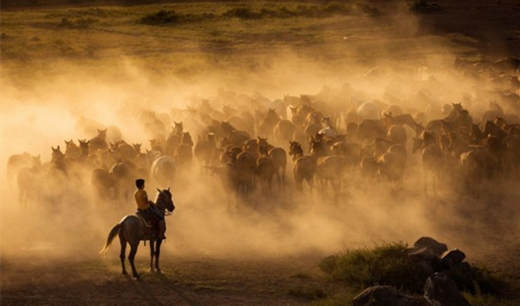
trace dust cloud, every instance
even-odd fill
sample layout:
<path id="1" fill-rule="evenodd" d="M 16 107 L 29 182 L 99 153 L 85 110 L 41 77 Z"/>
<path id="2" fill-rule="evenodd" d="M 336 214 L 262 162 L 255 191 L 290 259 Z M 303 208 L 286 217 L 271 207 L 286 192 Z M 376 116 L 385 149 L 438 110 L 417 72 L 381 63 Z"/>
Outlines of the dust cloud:
<path id="1" fill-rule="evenodd" d="M 420 38 L 419 45 L 406 50 L 394 50 L 386 42 L 392 38 L 382 38 L 381 50 L 368 60 L 359 58 L 364 46 L 354 44 L 347 58 L 316 61 L 315 54 L 302 54 L 293 49 L 279 50 L 277 55 L 256 57 L 255 61 L 268 64 L 250 71 L 215 71 L 185 79 L 172 75 L 148 71 L 127 58 L 113 64 L 110 70 L 67 63 L 48 76 L 38 73 L 22 81 L 5 69 L 1 75 L 1 141 L 0 145 L 1 183 L 1 258 L 38 255 L 72 258 L 96 258 L 111 228 L 124 216 L 135 212 L 136 206 L 132 198 L 104 200 L 97 198 L 90 182 L 92 169 L 82 168 L 66 180 L 36 181 L 29 188 L 46 187 L 45 191 L 22 206 L 18 198 L 19 187 L 14 176 L 8 180 L 8 158 L 24 152 L 41 157 L 43 164 L 50 162 L 53 148 L 65 149 L 65 141 L 93 139 L 99 129 L 116 127 L 128 144 L 142 143 L 142 153 L 152 148 L 149 140 L 156 136 L 142 115 L 149 110 L 161 119 L 167 134 L 176 122 L 182 121 L 196 143 L 204 134 L 205 128 L 191 110 L 201 111 L 202 100 L 208 100 L 218 121 L 227 119 L 223 114 L 223 107 L 251 105 L 250 111 L 273 107 L 286 96 L 314 95 L 328 91 L 332 93 L 326 103 L 341 102 L 345 113 L 362 102 L 382 102 L 385 106 L 399 105 L 405 113 L 425 115 L 417 122 L 425 125 L 430 120 L 443 118 L 442 105 L 461 102 L 477 123 L 488 108 L 488 103 L 501 97 L 502 84 L 472 79 L 453 69 L 454 55 L 440 38 Z M 463 250 L 473 258 L 482 256 L 482 243 L 497 243 L 496 238 L 512 239 L 518 212 L 514 204 L 519 195 L 504 180 L 498 189 L 488 188 L 489 193 L 476 198 L 461 193 L 456 181 L 448 180 L 439 183 L 439 195 L 425 196 L 423 192 L 423 174 L 419 153 L 411 154 L 411 143 L 416 131 L 407 128 L 407 161 L 402 187 L 396 192 L 391 184 L 383 180 L 367 181 L 357 172 L 345 173 L 347 181 L 336 204 L 331 189 L 323 196 L 316 188 L 311 196 L 305 183 L 303 195 L 294 189 L 293 162 L 288 156 L 285 189 L 274 178 L 271 198 L 264 197 L 258 188 L 236 200 L 230 199 L 217 176 L 204 169 L 196 158 L 188 172 L 178 173 L 171 187 L 176 208 L 172 216 L 167 217 L 167 238 L 162 256 L 170 255 L 231 257 L 250 256 L 284 256 L 304 254 L 328 255 L 348 248 L 400 241 L 411 244 L 421 236 L 430 236 Z M 146 187 L 151 198 L 159 185 L 150 179 Z M 399 18 L 400 24 L 407 29 L 415 25 L 415 20 Z M 288 142 L 269 139 L 272 144 L 288 150 Z M 116 259 L 120 247 L 115 242 L 108 255 Z M 338 131 L 346 133 L 345 121 L 339 121 Z M 108 135 L 107 142 L 118 140 L 116 135 Z M 314 52 L 325 52 L 326 45 Z M 139 258 L 147 252 L 141 247 Z"/>

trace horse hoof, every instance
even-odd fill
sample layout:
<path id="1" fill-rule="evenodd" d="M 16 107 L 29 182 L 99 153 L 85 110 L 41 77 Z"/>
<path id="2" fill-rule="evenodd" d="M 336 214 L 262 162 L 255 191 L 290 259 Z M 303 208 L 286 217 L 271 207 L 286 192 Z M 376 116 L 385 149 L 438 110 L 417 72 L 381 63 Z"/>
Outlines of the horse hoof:
<path id="1" fill-rule="evenodd" d="M 134 278 L 137 280 L 141 279 L 140 278 L 140 276 L 138 275 L 134 275 Z"/>
<path id="2" fill-rule="evenodd" d="M 158 274 L 162 274 L 162 270 L 160 269 L 156 269 L 156 273 Z"/>

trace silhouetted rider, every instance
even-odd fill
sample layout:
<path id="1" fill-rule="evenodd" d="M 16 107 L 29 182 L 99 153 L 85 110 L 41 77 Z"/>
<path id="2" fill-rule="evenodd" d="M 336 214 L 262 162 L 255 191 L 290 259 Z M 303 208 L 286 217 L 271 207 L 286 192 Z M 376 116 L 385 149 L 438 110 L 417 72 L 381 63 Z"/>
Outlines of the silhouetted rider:
<path id="1" fill-rule="evenodd" d="M 134 194 L 134 197 L 137 204 L 138 212 L 151 214 L 158 222 L 159 230 L 159 238 L 166 239 L 164 234 L 166 230 L 164 215 L 158 209 L 153 202 L 148 200 L 147 192 L 145 190 L 145 179 L 137 179 L 135 182 L 137 189 Z"/>

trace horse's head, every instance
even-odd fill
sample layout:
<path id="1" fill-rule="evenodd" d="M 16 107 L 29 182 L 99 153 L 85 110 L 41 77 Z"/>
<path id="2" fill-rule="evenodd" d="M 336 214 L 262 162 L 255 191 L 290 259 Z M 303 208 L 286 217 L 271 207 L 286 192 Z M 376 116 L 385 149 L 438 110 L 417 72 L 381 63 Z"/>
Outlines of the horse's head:
<path id="1" fill-rule="evenodd" d="M 165 210 L 168 210 L 171 214 L 175 208 L 172 198 L 172 195 L 170 191 L 170 190 L 169 186 L 167 189 L 162 189 L 164 190 L 157 189 L 158 193 L 156 203 L 155 203 L 158 207 L 161 212 Z"/>
<path id="2" fill-rule="evenodd" d="M 321 120 L 322 126 L 327 127 L 331 127 L 332 125 L 331 117 L 330 116 L 328 117 L 322 117 Z"/>
<path id="3" fill-rule="evenodd" d="M 452 103 L 453 109 L 453 110 L 460 111 L 458 110 L 463 110 L 462 103 L 463 102 L 458 102 L 460 103 Z"/>
<path id="4" fill-rule="evenodd" d="M 294 157 L 295 159 L 301 156 L 303 156 L 303 149 L 301 148 L 301 144 L 297 142 L 289 141 L 290 146 L 289 151 L 289 155 Z"/>
<path id="5" fill-rule="evenodd" d="M 191 146 L 195 145 L 194 144 L 193 141 L 189 132 L 183 132 L 181 141 L 183 144 L 187 144 Z"/>
<path id="6" fill-rule="evenodd" d="M 138 154 L 142 153 L 141 152 L 141 148 L 142 144 L 140 143 L 133 143 L 132 145 Z"/>
<path id="7" fill-rule="evenodd" d="M 182 135 L 183 131 L 184 131 L 183 128 L 183 122 L 178 122 L 174 121 L 175 127 L 172 129 L 174 130 L 176 135 Z"/>
<path id="8" fill-rule="evenodd" d="M 259 136 L 258 135 L 257 145 L 260 147 L 267 147 L 268 145 L 267 138 L 263 138 Z"/>
<path id="9" fill-rule="evenodd" d="M 75 147 L 76 147 L 76 145 L 73 141 L 73 140 L 68 141 L 66 140 L 65 139 L 66 148 Z"/>
<path id="10" fill-rule="evenodd" d="M 106 139 L 107 132 L 107 128 L 103 129 L 105 130 L 99 129 L 97 129 L 98 133 L 97 138 L 104 140 Z"/>
<path id="11" fill-rule="evenodd" d="M 42 167 L 41 156 L 39 155 L 37 156 L 32 156 L 32 162 L 31 160 L 33 168 L 37 168 L 38 169 Z"/>
<path id="12" fill-rule="evenodd" d="M 220 129 L 223 131 L 225 135 L 227 135 L 236 130 L 236 128 L 232 126 L 229 121 L 221 121 L 220 125 Z"/>
<path id="13" fill-rule="evenodd" d="M 60 148 L 60 146 L 55 147 L 57 148 L 52 147 L 52 160 L 61 160 L 65 158 L 64 154 L 63 153 Z"/>
<path id="14" fill-rule="evenodd" d="M 311 137 L 310 148 L 309 152 L 310 150 L 311 155 L 321 156 L 325 155 L 326 151 L 325 149 L 325 145 L 322 139 L 312 138 Z"/>
<path id="15" fill-rule="evenodd" d="M 279 117 L 274 108 L 269 108 L 267 113 L 266 115 L 266 119 L 268 120 L 279 119 Z"/>

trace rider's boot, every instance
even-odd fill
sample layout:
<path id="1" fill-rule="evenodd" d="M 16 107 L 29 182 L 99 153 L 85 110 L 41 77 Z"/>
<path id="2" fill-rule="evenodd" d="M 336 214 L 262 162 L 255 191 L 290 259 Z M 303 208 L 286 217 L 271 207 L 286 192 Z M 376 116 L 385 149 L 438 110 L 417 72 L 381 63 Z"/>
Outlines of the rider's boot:
<path id="1" fill-rule="evenodd" d="M 159 238 L 162 239 L 166 239 L 166 238 L 164 234 L 165 234 L 166 228 L 165 222 L 164 220 L 160 220 L 158 224 L 159 230 Z"/>

